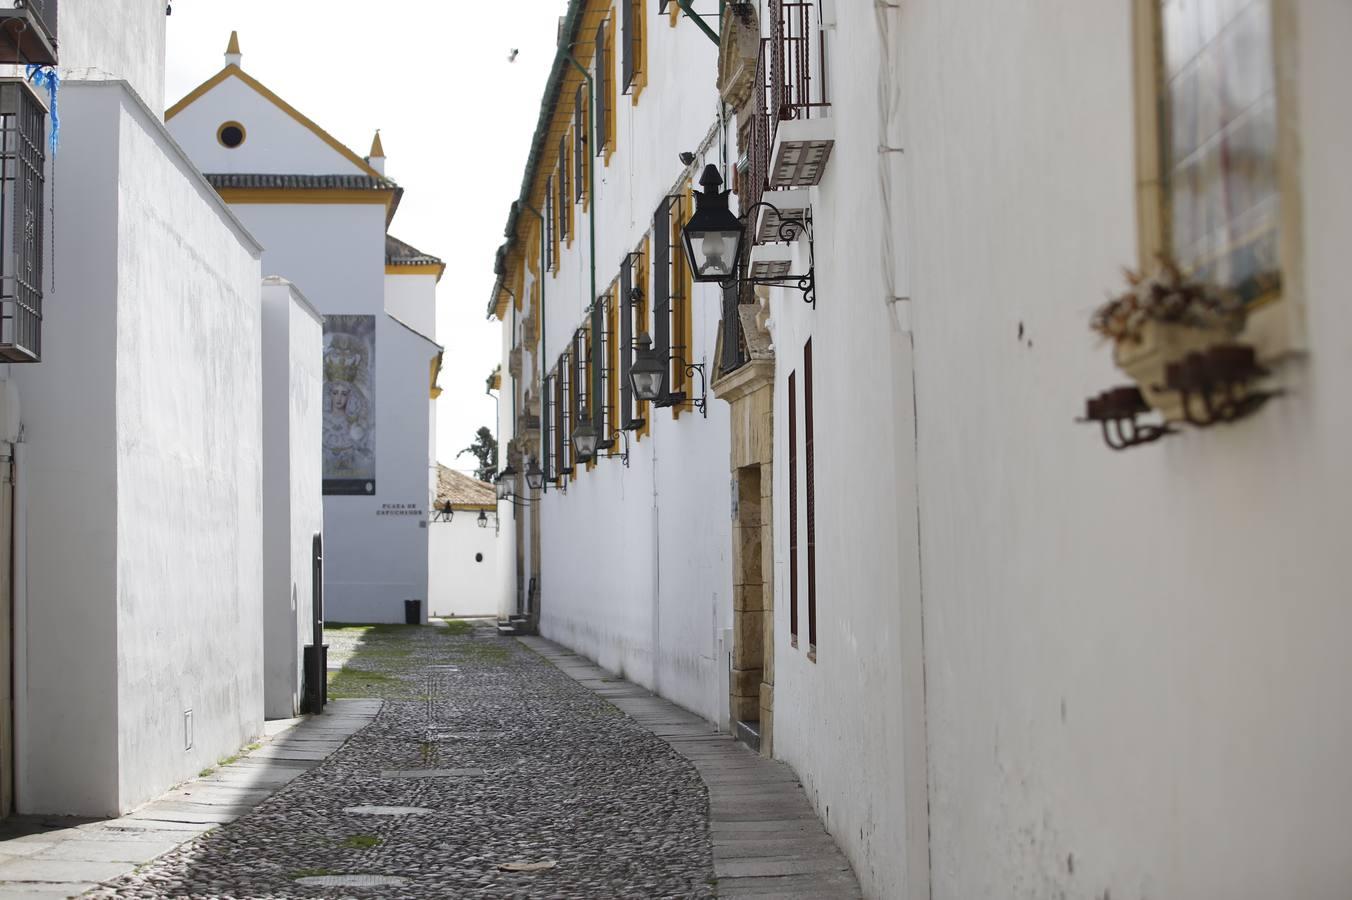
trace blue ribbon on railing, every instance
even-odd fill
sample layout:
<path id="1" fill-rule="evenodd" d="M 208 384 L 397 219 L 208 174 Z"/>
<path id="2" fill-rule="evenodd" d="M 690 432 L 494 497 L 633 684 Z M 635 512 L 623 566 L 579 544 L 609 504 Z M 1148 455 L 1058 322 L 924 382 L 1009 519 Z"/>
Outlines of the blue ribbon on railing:
<path id="1" fill-rule="evenodd" d="M 27 80 L 38 87 L 46 86 L 49 95 L 51 127 L 49 140 L 52 157 L 55 157 L 58 150 L 60 125 L 57 96 L 60 83 L 60 79 L 54 67 L 29 64 L 27 68 Z"/>

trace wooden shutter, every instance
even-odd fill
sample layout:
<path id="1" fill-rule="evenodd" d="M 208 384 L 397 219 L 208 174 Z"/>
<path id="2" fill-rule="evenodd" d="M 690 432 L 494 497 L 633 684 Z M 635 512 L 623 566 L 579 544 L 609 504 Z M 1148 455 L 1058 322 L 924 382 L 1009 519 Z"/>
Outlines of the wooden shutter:
<path id="1" fill-rule="evenodd" d="M 558 176 L 559 214 L 559 235 L 564 239 L 568 238 L 570 205 L 571 200 L 569 192 L 568 182 L 569 172 L 567 134 L 560 136 L 559 145 L 559 172 Z"/>
<path id="2" fill-rule="evenodd" d="M 815 649 L 817 642 L 817 626 L 815 552 L 814 442 L 812 345 L 810 338 L 806 343 L 804 353 L 804 424 L 806 507 L 807 550 L 807 594 L 808 638 L 810 648 Z"/>
<path id="3" fill-rule="evenodd" d="M 671 197 L 664 197 L 655 213 L 653 223 L 653 311 L 654 323 L 653 344 L 663 360 L 669 359 L 671 355 L 671 260 L 669 238 L 671 227 Z M 670 397 L 671 375 L 669 370 L 657 404 L 662 405 Z"/>
<path id="4" fill-rule="evenodd" d="M 606 42 L 606 23 L 602 22 L 598 27 L 595 40 L 595 48 L 596 72 L 594 77 L 596 94 L 594 124 L 595 130 L 594 140 L 597 156 L 604 152 L 608 130 L 609 100 L 608 60 Z"/>
<path id="5" fill-rule="evenodd" d="M 638 426 L 633 413 L 633 393 L 630 375 L 633 360 L 634 344 L 636 337 L 633 332 L 633 301 L 631 297 L 633 285 L 632 270 L 634 255 L 629 253 L 622 262 L 620 278 L 620 328 L 620 417 L 621 427 L 629 431 Z"/>
<path id="6" fill-rule="evenodd" d="M 587 122 L 585 112 L 586 95 L 585 84 L 577 86 L 574 120 L 574 186 L 575 200 L 580 202 L 583 198 L 587 188 L 585 158 L 586 160 Z"/>
<path id="7" fill-rule="evenodd" d="M 546 269 L 553 269 L 556 261 L 556 253 L 555 234 L 553 181 L 552 177 L 546 180 L 545 193 L 545 213 L 544 217 L 546 228 L 545 244 L 546 258 Z"/>
<path id="8" fill-rule="evenodd" d="M 635 39 L 637 30 L 636 23 L 636 11 L 632 0 L 620 0 L 621 20 L 622 82 L 622 91 L 627 94 L 631 88 L 637 68 L 637 57 Z"/>
<path id="9" fill-rule="evenodd" d="M 797 646 L 798 625 L 798 466 L 796 372 L 790 372 L 788 380 L 788 435 L 789 549 L 790 631 L 793 644 Z"/>

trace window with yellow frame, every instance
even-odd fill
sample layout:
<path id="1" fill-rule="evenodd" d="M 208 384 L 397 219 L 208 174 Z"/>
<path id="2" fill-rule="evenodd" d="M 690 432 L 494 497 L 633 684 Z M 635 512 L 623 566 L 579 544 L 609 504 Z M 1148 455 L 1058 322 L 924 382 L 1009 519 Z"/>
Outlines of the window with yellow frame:
<path id="1" fill-rule="evenodd" d="M 649 238 L 645 237 L 636 259 L 632 260 L 631 271 L 632 285 L 636 290 L 631 308 L 633 336 L 636 342 L 640 335 L 653 332 L 649 311 L 649 285 L 647 275 L 647 261 L 651 258 Z M 635 408 L 634 417 L 643 423 L 635 432 L 636 440 L 650 434 L 652 413 L 651 402 L 634 399 Z M 633 353 L 633 348 L 629 348 L 627 352 Z"/>
<path id="2" fill-rule="evenodd" d="M 1139 192 L 1141 268 L 1152 269 L 1161 257 L 1173 258 L 1187 274 L 1235 291 L 1255 314 L 1292 292 L 1296 196 L 1289 149 L 1283 146 L 1286 119 L 1294 113 L 1277 75 L 1290 40 L 1283 23 L 1290 0 L 1135 0 Z"/>
<path id="3" fill-rule="evenodd" d="M 693 291 L 693 279 L 682 245 L 682 231 L 691 214 L 691 191 L 688 179 L 679 188 L 672 200 L 670 234 L 665 238 L 669 241 L 671 264 L 671 340 L 673 360 L 670 380 L 672 393 L 681 393 L 691 397 L 691 379 L 686 367 L 692 359 L 693 349 L 692 299 Z M 672 405 L 672 417 L 678 419 L 686 403 Z"/>

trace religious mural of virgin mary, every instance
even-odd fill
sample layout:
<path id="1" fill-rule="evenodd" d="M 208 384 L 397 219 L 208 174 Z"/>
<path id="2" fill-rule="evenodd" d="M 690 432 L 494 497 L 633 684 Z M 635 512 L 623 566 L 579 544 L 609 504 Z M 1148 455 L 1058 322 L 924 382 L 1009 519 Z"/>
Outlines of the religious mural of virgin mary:
<path id="1" fill-rule="evenodd" d="M 375 491 L 375 409 L 374 404 L 375 316 L 330 315 L 325 318 L 323 361 L 324 368 L 323 469 L 323 489 L 325 494 L 352 494 L 373 495 Z"/>

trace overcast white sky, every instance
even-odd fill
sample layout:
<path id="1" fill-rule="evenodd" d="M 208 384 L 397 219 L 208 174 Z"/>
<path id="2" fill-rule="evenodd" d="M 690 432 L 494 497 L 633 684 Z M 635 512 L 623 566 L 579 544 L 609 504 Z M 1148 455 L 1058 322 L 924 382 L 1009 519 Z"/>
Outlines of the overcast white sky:
<path id="1" fill-rule="evenodd" d="M 496 403 L 485 395 L 485 379 L 500 359 L 500 328 L 484 318 L 493 280 L 492 265 L 511 201 L 517 197 L 565 0 L 359 0 L 174 0 L 168 23 L 167 102 L 171 104 L 220 70 L 230 31 L 239 30 L 245 69 L 360 155 L 366 155 L 375 129 L 381 129 L 388 174 L 406 189 L 391 233 L 446 261 L 448 269 L 439 287 L 438 341 L 446 347 L 437 437 L 439 461 L 465 471 L 474 468 L 471 456 L 455 457 L 482 424 L 495 428 Z M 520 50 L 515 62 L 507 62 L 512 48 Z"/>

